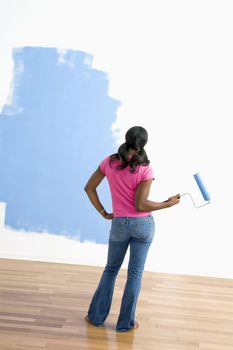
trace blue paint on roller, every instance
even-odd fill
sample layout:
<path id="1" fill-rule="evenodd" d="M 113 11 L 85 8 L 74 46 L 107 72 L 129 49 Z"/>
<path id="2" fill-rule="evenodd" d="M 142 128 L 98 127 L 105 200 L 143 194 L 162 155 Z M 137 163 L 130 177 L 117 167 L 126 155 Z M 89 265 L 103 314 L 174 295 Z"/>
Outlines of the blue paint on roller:
<path id="1" fill-rule="evenodd" d="M 204 201 L 210 201 L 211 198 L 205 186 L 202 181 L 201 177 L 200 177 L 199 173 L 197 173 L 193 175 L 200 190 L 204 199 L 206 200 Z"/>

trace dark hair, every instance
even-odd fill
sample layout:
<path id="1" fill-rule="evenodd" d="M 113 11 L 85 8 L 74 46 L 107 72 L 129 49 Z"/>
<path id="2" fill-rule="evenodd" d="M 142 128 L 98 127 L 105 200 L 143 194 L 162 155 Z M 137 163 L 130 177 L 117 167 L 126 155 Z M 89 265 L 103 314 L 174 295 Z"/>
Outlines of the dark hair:
<path id="1" fill-rule="evenodd" d="M 144 166 L 149 165 L 150 162 L 144 149 L 148 139 L 148 133 L 143 127 L 139 126 L 134 126 L 127 131 L 125 135 L 125 143 L 121 144 L 119 148 L 117 153 L 110 155 L 110 164 L 117 160 L 121 160 L 121 165 L 118 165 L 116 169 L 121 170 L 125 168 L 129 165 L 130 169 L 130 172 L 135 173 L 137 165 L 142 165 Z M 131 157 L 133 158 L 128 159 L 128 149 L 133 149 L 137 151 L 137 153 Z"/>

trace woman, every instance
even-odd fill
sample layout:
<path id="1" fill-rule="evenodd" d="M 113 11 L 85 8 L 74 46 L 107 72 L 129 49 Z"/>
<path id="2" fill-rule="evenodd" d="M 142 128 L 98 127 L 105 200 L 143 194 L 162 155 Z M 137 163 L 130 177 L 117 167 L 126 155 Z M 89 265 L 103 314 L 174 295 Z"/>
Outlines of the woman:
<path id="1" fill-rule="evenodd" d="M 117 153 L 107 157 L 101 162 L 98 168 L 89 179 L 84 189 L 93 205 L 105 219 L 112 220 L 109 241 L 107 263 L 96 291 L 91 302 L 86 320 L 95 326 L 99 326 L 103 324 L 107 317 L 110 309 L 115 282 L 119 270 L 123 262 L 128 247 L 130 247 L 130 254 L 128 268 L 128 274 L 121 305 L 118 321 L 115 329 L 120 332 L 125 332 L 138 327 L 135 317 L 136 306 L 141 284 L 141 280 L 148 251 L 154 236 L 154 220 L 151 212 L 156 210 L 168 208 L 180 202 L 180 196 L 176 195 L 163 202 L 155 202 L 148 200 L 151 185 L 154 178 L 153 171 L 149 164 L 150 162 L 144 149 L 148 139 L 148 132 L 142 127 L 136 126 L 129 129 L 125 136 L 125 142 L 119 148 Z M 113 213 L 107 213 L 104 208 L 98 196 L 96 189 L 106 175 L 109 184 L 112 198 Z"/>

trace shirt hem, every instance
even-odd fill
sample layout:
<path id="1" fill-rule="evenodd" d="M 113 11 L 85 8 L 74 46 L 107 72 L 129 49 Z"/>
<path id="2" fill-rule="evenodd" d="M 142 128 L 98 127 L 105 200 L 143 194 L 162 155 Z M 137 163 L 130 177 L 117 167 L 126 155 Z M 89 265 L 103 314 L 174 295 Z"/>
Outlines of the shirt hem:
<path id="1" fill-rule="evenodd" d="M 140 215 L 136 214 L 125 214 L 127 213 L 120 214 L 116 214 L 118 215 L 113 214 L 113 217 L 141 217 L 152 216 L 152 212 L 143 212 L 145 213 L 140 213 Z"/>

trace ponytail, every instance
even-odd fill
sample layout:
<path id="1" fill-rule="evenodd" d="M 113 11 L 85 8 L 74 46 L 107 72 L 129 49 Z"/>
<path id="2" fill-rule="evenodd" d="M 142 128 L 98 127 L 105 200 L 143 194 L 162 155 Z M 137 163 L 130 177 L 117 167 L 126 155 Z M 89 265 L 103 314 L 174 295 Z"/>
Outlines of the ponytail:
<path id="1" fill-rule="evenodd" d="M 146 166 L 150 164 L 150 161 L 149 161 L 145 150 L 142 148 L 134 155 L 129 159 L 128 156 L 128 151 L 130 147 L 129 147 L 125 141 L 118 149 L 118 153 L 112 154 L 109 161 L 110 165 L 111 166 L 114 161 L 119 160 L 121 161 L 121 164 L 116 167 L 118 170 L 122 170 L 126 168 L 128 165 L 130 168 L 130 172 L 133 173 L 136 171 L 136 167 L 139 165 Z"/>
<path id="2" fill-rule="evenodd" d="M 142 165 L 144 166 L 149 165 L 150 162 L 144 149 L 148 139 L 148 135 L 147 130 L 140 126 L 134 126 L 127 131 L 125 137 L 125 143 L 121 144 L 118 150 L 118 152 L 110 156 L 110 160 L 109 162 L 111 167 L 111 163 L 117 160 L 121 160 L 121 164 L 116 167 L 119 171 L 129 166 L 130 168 L 130 172 L 135 173 L 137 165 Z M 128 154 L 129 148 L 134 150 L 138 152 L 129 159 Z"/>

